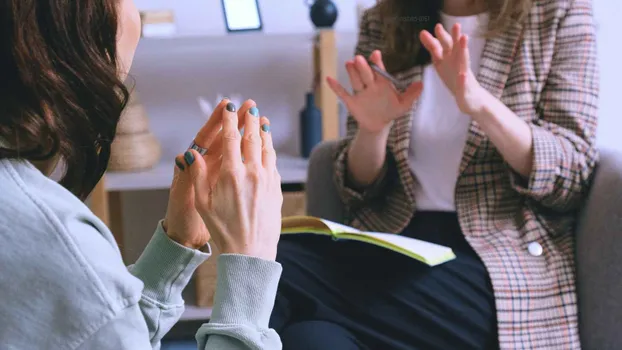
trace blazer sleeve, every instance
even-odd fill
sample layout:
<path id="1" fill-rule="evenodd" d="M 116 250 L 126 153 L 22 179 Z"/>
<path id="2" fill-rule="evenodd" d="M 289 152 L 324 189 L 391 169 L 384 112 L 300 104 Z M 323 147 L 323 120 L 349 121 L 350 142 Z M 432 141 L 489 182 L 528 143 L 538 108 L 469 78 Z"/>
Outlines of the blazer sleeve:
<path id="1" fill-rule="evenodd" d="M 337 189 L 344 204 L 348 208 L 361 206 L 379 196 L 387 185 L 388 171 L 395 166 L 388 149 L 387 150 L 387 159 L 383 168 L 377 179 L 370 185 L 363 189 L 354 187 L 350 181 L 347 168 L 347 158 L 349 149 L 352 141 L 358 130 L 358 124 L 352 116 L 348 115 L 346 128 L 347 132 L 346 137 L 339 142 L 335 153 L 334 166 L 335 172 L 334 179 Z M 355 55 L 361 55 L 364 57 L 369 57 L 374 49 L 371 40 L 369 10 L 364 12 L 361 20 L 358 40 L 355 51 Z"/>
<path id="2" fill-rule="evenodd" d="M 533 170 L 527 180 L 515 172 L 511 172 L 511 182 L 516 191 L 531 198 L 540 204 L 553 210 L 563 212 L 577 209 L 587 193 L 597 160 L 598 154 L 595 144 L 599 87 L 599 76 L 596 51 L 596 37 L 591 0 L 573 0 L 559 24 L 550 71 L 542 93 L 539 107 L 540 118 L 531 125 L 533 140 Z"/>

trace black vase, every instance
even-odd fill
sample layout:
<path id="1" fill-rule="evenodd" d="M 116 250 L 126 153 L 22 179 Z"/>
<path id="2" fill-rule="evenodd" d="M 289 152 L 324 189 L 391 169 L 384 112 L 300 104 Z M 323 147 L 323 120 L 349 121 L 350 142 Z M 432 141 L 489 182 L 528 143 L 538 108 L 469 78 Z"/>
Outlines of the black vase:
<path id="1" fill-rule="evenodd" d="M 306 103 L 304 107 L 300 112 L 301 147 L 301 153 L 304 158 L 308 158 L 310 155 L 314 147 L 322 141 L 322 115 L 320 110 L 316 107 L 315 100 L 315 95 L 312 93 L 306 93 Z"/>
<path id="2" fill-rule="evenodd" d="M 318 28 L 331 28 L 337 20 L 338 11 L 336 6 L 332 0 L 315 0 L 311 6 L 310 13 L 310 17 L 313 24 Z"/>

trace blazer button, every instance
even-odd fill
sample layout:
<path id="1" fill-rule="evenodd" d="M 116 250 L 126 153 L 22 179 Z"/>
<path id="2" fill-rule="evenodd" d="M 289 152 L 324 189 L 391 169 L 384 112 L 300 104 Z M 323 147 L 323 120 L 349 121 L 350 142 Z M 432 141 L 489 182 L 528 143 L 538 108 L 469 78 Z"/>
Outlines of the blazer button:
<path id="1" fill-rule="evenodd" d="M 541 256 L 543 252 L 543 249 L 541 245 L 537 242 L 531 242 L 528 246 L 528 251 L 530 255 L 537 257 L 537 256 Z"/>

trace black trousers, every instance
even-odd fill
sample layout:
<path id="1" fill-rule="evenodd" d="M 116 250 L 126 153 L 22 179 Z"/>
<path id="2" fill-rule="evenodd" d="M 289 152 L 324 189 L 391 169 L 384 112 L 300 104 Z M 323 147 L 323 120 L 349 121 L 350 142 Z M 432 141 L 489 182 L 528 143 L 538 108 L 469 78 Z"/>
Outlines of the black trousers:
<path id="1" fill-rule="evenodd" d="M 405 350 L 494 349 L 498 347 L 495 303 L 491 283 L 486 268 L 464 238 L 455 213 L 439 212 L 418 212 L 402 234 L 452 247 L 458 259 L 435 267 L 429 267 L 415 260 L 388 250 L 363 243 L 348 241 L 334 241 L 326 236 L 308 235 L 284 236 L 279 244 L 277 260 L 283 265 L 283 273 L 270 325 L 281 335 L 285 350 Z"/>

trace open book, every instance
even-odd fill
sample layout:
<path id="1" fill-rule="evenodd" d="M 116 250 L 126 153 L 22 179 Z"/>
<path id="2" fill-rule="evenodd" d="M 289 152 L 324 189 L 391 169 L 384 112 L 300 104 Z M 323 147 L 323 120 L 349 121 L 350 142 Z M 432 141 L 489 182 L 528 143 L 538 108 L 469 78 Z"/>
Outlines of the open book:
<path id="1" fill-rule="evenodd" d="M 364 232 L 351 227 L 315 217 L 305 216 L 291 216 L 282 219 L 282 234 L 290 234 L 309 233 L 329 235 L 336 239 L 354 240 L 364 242 L 385 248 L 406 255 L 430 266 L 438 265 L 454 259 L 456 257 L 451 248 L 415 239 L 393 234 L 370 232 Z"/>

